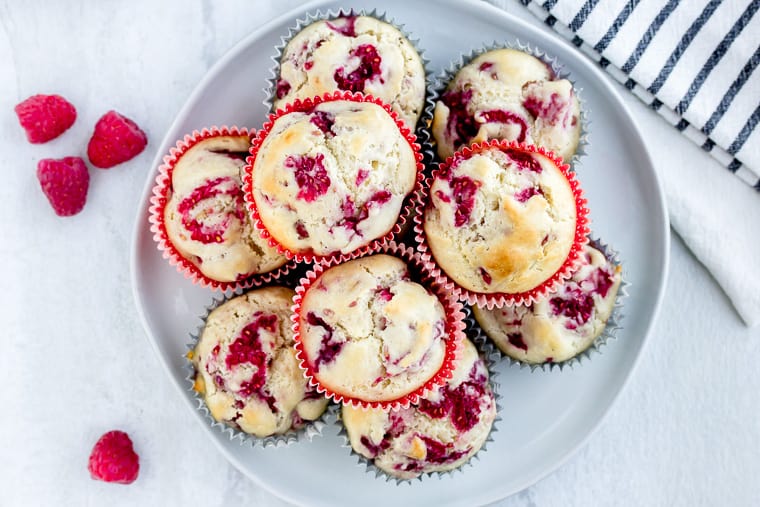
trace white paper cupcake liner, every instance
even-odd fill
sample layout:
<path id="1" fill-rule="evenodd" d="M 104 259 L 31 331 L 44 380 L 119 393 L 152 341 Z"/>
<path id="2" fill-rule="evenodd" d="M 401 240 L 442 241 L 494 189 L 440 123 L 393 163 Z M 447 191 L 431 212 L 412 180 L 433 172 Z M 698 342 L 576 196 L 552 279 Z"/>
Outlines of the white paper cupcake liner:
<path id="1" fill-rule="evenodd" d="M 275 47 L 275 53 L 271 58 L 273 65 L 270 69 L 267 85 L 264 89 L 265 94 L 264 105 L 270 113 L 275 113 L 274 102 L 279 74 L 281 58 L 286 47 L 294 36 L 313 23 L 324 20 L 331 20 L 343 16 L 353 15 L 371 17 L 395 27 L 410 42 L 421 59 L 426 81 L 426 93 L 420 116 L 415 126 L 410 127 L 412 131 L 416 133 L 424 154 L 429 151 L 430 159 L 426 157 L 424 161 L 426 165 L 432 157 L 430 134 L 427 127 L 432 119 L 431 95 L 434 78 L 433 73 L 430 68 L 430 61 L 425 57 L 425 53 L 419 44 L 419 40 L 412 37 L 410 33 L 405 30 L 404 25 L 398 23 L 384 12 L 379 12 L 377 8 L 370 11 L 350 9 L 330 9 L 307 13 L 305 17 L 297 20 L 295 26 L 288 28 L 288 34 L 281 37 L 281 43 Z"/>
<path id="2" fill-rule="evenodd" d="M 357 466 L 364 468 L 366 473 L 372 474 L 375 478 L 400 485 L 431 480 L 435 477 L 439 480 L 453 476 L 466 473 L 466 469 L 474 465 L 474 461 L 479 459 L 487 451 L 488 444 L 493 441 L 494 433 L 498 432 L 498 425 L 502 419 L 501 414 L 502 408 L 501 404 L 500 385 L 495 379 L 500 374 L 494 369 L 500 358 L 495 346 L 487 344 L 476 345 L 480 356 L 484 359 L 489 375 L 489 383 L 493 392 L 496 405 L 496 415 L 488 436 L 480 449 L 461 465 L 453 470 L 443 471 L 425 472 L 414 478 L 399 478 L 391 475 L 376 466 L 373 461 L 356 452 L 352 447 L 345 427 L 342 423 L 340 406 L 335 406 L 335 418 L 339 428 L 338 436 L 343 440 L 341 447 L 347 449 L 350 456 L 357 460 Z M 465 317 L 469 318 L 471 312 L 468 307 L 465 311 Z"/>
<path id="3" fill-rule="evenodd" d="M 227 301 L 248 292 L 243 289 L 238 289 L 233 292 L 215 298 L 206 306 L 204 314 L 198 317 L 200 322 L 196 331 L 190 335 L 190 342 L 186 344 L 188 351 L 185 356 L 187 361 L 186 366 L 187 375 L 185 379 L 188 390 L 193 394 L 197 407 L 211 427 L 228 436 L 230 441 L 237 441 L 242 445 L 249 445 L 253 448 L 286 447 L 297 442 L 310 442 L 315 438 L 321 436 L 326 425 L 335 424 L 335 417 L 336 405 L 330 402 L 322 415 L 314 421 L 307 421 L 303 427 L 297 430 L 291 430 L 285 433 L 266 437 L 258 437 L 222 422 L 216 420 L 211 414 L 202 395 L 195 389 L 196 369 L 192 359 L 195 348 L 205 327 L 206 321 L 211 312 Z M 277 284 L 280 285 L 295 286 L 291 284 Z"/>
<path id="4" fill-rule="evenodd" d="M 630 285 L 625 276 L 625 270 L 621 276 L 621 282 L 617 292 L 612 312 L 602 333 L 585 349 L 569 359 L 558 362 L 530 363 L 516 359 L 502 352 L 482 329 L 474 317 L 470 308 L 466 306 L 465 335 L 482 351 L 490 351 L 512 366 L 517 366 L 521 368 L 528 368 L 532 371 L 538 370 L 545 371 L 562 370 L 566 368 L 574 369 L 591 360 L 594 355 L 602 355 L 603 347 L 610 341 L 616 339 L 618 330 L 622 328 L 624 302 L 628 295 L 627 289 Z M 612 263 L 622 267 L 618 252 L 599 239 L 590 238 L 589 244 L 603 253 L 606 258 Z"/>
<path id="5" fill-rule="evenodd" d="M 571 160 L 565 162 L 571 166 L 571 170 L 575 170 L 580 160 L 588 153 L 590 145 L 589 137 L 590 121 L 590 114 L 587 105 L 582 96 L 583 89 L 578 87 L 575 80 L 558 60 L 540 48 L 516 39 L 512 42 L 503 42 L 494 41 L 489 45 L 485 45 L 468 53 L 460 53 L 459 57 L 451 62 L 448 67 L 442 71 L 436 76 L 429 94 L 430 102 L 427 106 L 431 109 L 426 113 L 432 120 L 435 106 L 448 85 L 454 78 L 460 69 L 482 54 L 492 50 L 501 49 L 515 49 L 529 54 L 539 59 L 551 68 L 557 79 L 566 79 L 571 82 L 574 93 L 579 102 L 581 129 L 577 149 Z M 429 131 L 429 141 L 436 159 L 438 158 L 434 139 Z"/>

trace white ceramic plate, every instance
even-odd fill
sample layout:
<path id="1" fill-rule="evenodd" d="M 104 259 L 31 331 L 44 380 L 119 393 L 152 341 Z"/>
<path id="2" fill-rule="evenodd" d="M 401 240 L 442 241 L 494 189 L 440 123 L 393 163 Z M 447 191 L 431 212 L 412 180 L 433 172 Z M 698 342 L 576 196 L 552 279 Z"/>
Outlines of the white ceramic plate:
<path id="1" fill-rule="evenodd" d="M 526 41 L 557 57 L 571 73 L 580 88 L 590 114 L 590 146 L 576 171 L 589 200 L 593 232 L 619 251 L 630 287 L 624 310 L 624 327 L 602 353 L 575 370 L 542 373 L 501 365 L 502 420 L 493 441 L 472 465 L 441 480 L 434 477 L 399 486 L 367 474 L 340 444 L 336 427 L 329 427 L 322 438 L 282 449 L 250 449 L 212 429 L 193 406 L 185 384 L 185 342 L 212 296 L 211 291 L 192 285 L 161 257 L 150 235 L 148 223 L 148 200 L 157 167 L 175 141 L 194 129 L 220 124 L 259 127 L 267 114 L 262 103 L 274 48 L 298 18 L 317 9 L 348 7 L 372 10 L 372 1 L 314 2 L 269 23 L 247 37 L 215 65 L 193 93 L 165 137 L 145 187 L 134 232 L 132 266 L 134 298 L 150 341 L 188 406 L 188 418 L 195 417 L 228 460 L 263 487 L 296 504 L 335 506 L 360 497 L 362 505 L 473 505 L 490 503 L 527 487 L 560 465 L 589 438 L 622 390 L 637 363 L 662 297 L 668 261 L 669 232 L 662 192 L 642 138 L 616 91 L 593 65 L 570 46 L 481 1 L 389 0 L 383 4 L 389 17 L 402 24 L 417 39 L 436 74 L 461 53 L 494 41 Z"/>

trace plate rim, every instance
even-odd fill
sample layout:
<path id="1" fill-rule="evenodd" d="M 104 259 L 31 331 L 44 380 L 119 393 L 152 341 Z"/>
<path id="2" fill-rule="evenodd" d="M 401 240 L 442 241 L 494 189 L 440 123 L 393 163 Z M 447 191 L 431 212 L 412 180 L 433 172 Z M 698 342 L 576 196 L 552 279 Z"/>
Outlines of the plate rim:
<path id="1" fill-rule="evenodd" d="M 561 467 L 589 442 L 606 420 L 630 382 L 639 365 L 650 340 L 654 325 L 659 317 L 669 276 L 671 238 L 669 217 L 662 183 L 635 117 L 610 78 L 600 70 L 582 53 L 576 53 L 576 62 L 600 82 L 606 92 L 630 120 L 630 125 L 642 149 L 642 154 L 651 169 L 656 191 L 657 211 L 661 218 L 662 252 L 663 261 L 659 274 L 660 285 L 657 289 L 651 317 L 647 324 L 636 355 L 620 386 L 601 415 L 578 441 L 564 452 L 561 457 L 535 476 L 522 481 L 516 489 L 505 496 L 498 493 L 488 495 L 484 492 L 478 498 L 479 506 L 509 497 L 537 483 Z M 130 278 L 133 300 L 147 340 L 164 368 L 165 372 L 181 397 L 185 397 L 186 388 L 178 377 L 172 373 L 172 369 L 160 349 L 147 319 L 139 290 L 138 275 L 139 238 L 145 231 L 152 188 L 155 183 L 156 172 L 165 155 L 165 151 L 157 151 L 151 163 L 137 208 L 131 236 L 130 261 Z M 307 13 L 320 9 L 327 10 L 324 6 L 334 0 L 311 0 L 272 19 L 253 30 L 230 48 L 209 68 L 188 96 L 163 137 L 159 147 L 170 146 L 174 140 L 169 134 L 189 116 L 190 106 L 226 64 L 272 27 L 288 20 L 301 18 Z M 532 36 L 545 37 L 562 46 L 569 46 L 568 42 L 552 32 L 546 32 L 506 10 L 493 5 L 483 0 L 438 0 L 441 5 L 456 3 L 491 14 L 517 26 Z M 200 417 L 196 418 L 221 454 L 244 475 L 269 493 L 295 505 L 303 505 L 302 500 L 270 485 L 258 476 L 252 473 L 212 435 L 211 428 Z M 198 410 L 190 410 L 197 416 Z M 194 408 L 185 403 L 188 409 Z"/>

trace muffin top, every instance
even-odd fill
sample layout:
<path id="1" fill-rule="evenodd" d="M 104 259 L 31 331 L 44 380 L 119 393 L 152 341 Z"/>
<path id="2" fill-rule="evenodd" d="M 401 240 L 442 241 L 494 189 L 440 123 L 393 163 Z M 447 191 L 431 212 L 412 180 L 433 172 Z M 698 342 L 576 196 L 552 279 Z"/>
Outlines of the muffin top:
<path id="1" fill-rule="evenodd" d="M 436 104 L 432 128 L 439 156 L 443 159 L 450 156 L 460 147 L 492 139 L 513 140 L 541 146 L 554 152 L 567 161 L 576 151 L 581 130 L 580 107 L 571 82 L 565 79 L 556 79 L 551 68 L 534 56 L 514 49 L 499 49 L 485 52 L 460 69 Z"/>
<path id="2" fill-rule="evenodd" d="M 304 426 L 304 421 L 317 419 L 324 411 L 329 401 L 309 388 L 295 356 L 290 317 L 294 291 L 283 287 L 268 287 L 251 291 L 227 301 L 210 313 L 193 354 L 193 361 L 196 367 L 196 390 L 202 395 L 213 418 L 260 438 L 282 433 Z"/>
<path id="3" fill-rule="evenodd" d="M 614 307 L 616 297 L 621 281 L 621 267 L 610 262 L 599 250 L 587 245 L 580 257 L 580 266 L 573 276 L 559 287 L 558 292 L 544 296 L 532 304 L 490 310 L 473 306 L 474 315 L 483 330 L 504 353 L 518 360 L 530 363 L 559 362 L 569 359 L 588 348 L 604 329 Z"/>
<path id="4" fill-rule="evenodd" d="M 244 205 L 241 184 L 241 169 L 244 165 L 250 143 L 247 135 L 212 137 L 199 142 L 186 151 L 176 163 L 171 173 L 171 185 L 167 193 L 167 203 L 164 210 L 164 221 L 168 239 L 179 253 L 191 262 L 208 278 L 224 282 L 233 282 L 252 274 L 265 273 L 282 266 L 287 260 L 259 236 L 248 216 Z"/>
<path id="5" fill-rule="evenodd" d="M 426 81 L 422 60 L 413 46 L 399 30 L 389 24 L 367 16 L 345 16 L 336 19 L 316 21 L 303 29 L 292 38 L 283 51 L 273 101 L 275 108 L 280 108 L 297 98 L 303 99 L 338 90 L 360 92 L 372 95 L 389 104 L 412 131 L 424 107 Z"/>
<path id="6" fill-rule="evenodd" d="M 336 394 L 367 402 L 394 401 L 422 387 L 442 366 L 445 355 L 446 316 L 441 302 L 422 285 L 411 280 L 405 262 L 391 255 L 379 254 L 350 261 L 325 270 L 304 293 L 299 314 L 300 336 L 307 365 L 319 383 Z"/>
<path id="7" fill-rule="evenodd" d="M 432 391 L 420 400 L 420 404 L 398 410 L 364 409 L 344 405 L 342 409 L 342 419 L 354 451 L 373 461 L 376 466 L 390 475 L 402 479 L 414 478 L 423 473 L 452 470 L 462 465 L 481 448 L 489 434 L 496 415 L 496 403 L 488 381 L 488 370 L 470 340 L 464 340 L 463 353 L 448 383 Z"/>
<path id="8" fill-rule="evenodd" d="M 291 253 L 329 255 L 337 252 L 348 253 L 388 233 L 396 223 L 405 198 L 414 188 L 417 176 L 417 165 L 414 151 L 386 110 L 371 102 L 336 100 L 320 103 L 307 112 L 291 112 L 278 118 L 258 150 L 252 169 L 252 196 L 262 223 L 274 239 Z"/>
<path id="9" fill-rule="evenodd" d="M 551 159 L 543 155 L 519 149 L 492 146 L 474 152 L 468 157 L 455 157 L 448 169 L 438 173 L 432 183 L 423 222 L 427 242 L 440 268 L 461 287 L 474 292 L 518 294 L 533 289 L 551 277 L 567 259 L 574 241 L 576 226 L 576 207 L 574 194 L 566 177 Z"/>

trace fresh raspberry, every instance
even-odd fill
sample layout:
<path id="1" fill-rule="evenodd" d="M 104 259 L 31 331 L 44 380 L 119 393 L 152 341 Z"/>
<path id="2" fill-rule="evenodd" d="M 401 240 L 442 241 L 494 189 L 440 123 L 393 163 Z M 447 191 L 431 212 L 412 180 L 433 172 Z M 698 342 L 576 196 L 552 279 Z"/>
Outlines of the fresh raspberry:
<path id="1" fill-rule="evenodd" d="M 76 108 L 64 98 L 58 95 L 45 95 L 39 94 L 30 97 L 14 107 L 22 128 L 26 131 L 26 135 L 29 142 L 35 144 L 44 143 L 56 138 L 72 126 L 76 119 Z"/>
<path id="2" fill-rule="evenodd" d="M 132 441 L 125 432 L 114 430 L 106 433 L 96 442 L 89 458 L 88 469 L 93 479 L 124 484 L 130 484 L 136 480 L 139 472 L 139 457 L 134 451 Z"/>
<path id="3" fill-rule="evenodd" d="M 90 162 L 98 168 L 109 168 L 132 159 L 142 152 L 147 143 L 147 138 L 144 132 L 131 120 L 112 110 L 108 112 L 99 119 L 95 126 L 93 134 L 89 142 L 87 151 Z"/>
<path id="4" fill-rule="evenodd" d="M 89 183 L 89 173 L 84 161 L 78 157 L 66 157 L 62 159 L 43 159 L 38 162 L 37 176 L 43 191 L 47 197 L 56 214 L 60 216 L 70 216 L 79 213 L 85 205 Z"/>

